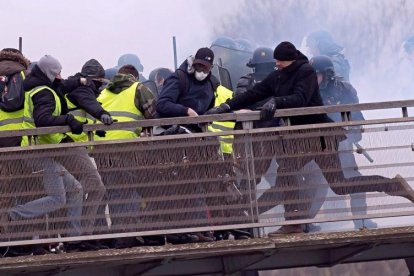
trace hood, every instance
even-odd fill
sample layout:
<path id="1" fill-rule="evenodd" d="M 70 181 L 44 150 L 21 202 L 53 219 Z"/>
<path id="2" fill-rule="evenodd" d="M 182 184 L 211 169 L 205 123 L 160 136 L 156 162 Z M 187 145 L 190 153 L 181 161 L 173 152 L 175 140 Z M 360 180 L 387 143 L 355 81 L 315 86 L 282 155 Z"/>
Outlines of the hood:
<path id="1" fill-rule="evenodd" d="M 81 72 L 84 76 L 98 78 L 104 78 L 105 76 L 105 71 L 103 67 L 97 60 L 93 59 L 91 59 L 84 64 L 81 70 Z"/>
<path id="2" fill-rule="evenodd" d="M 14 74 L 26 69 L 24 66 L 19 63 L 15 61 L 7 60 L 3 60 L 1 61 L 0 62 L 0 75 L 6 75 L 6 76 Z"/>
<path id="3" fill-rule="evenodd" d="M 136 78 L 130 74 L 120 74 L 118 73 L 112 78 L 110 82 L 106 88 L 107 89 L 113 93 L 118 94 L 122 91 L 128 88 L 136 82 L 137 82 Z"/>
<path id="4" fill-rule="evenodd" d="M 194 73 L 195 71 L 193 66 L 192 68 L 193 60 L 194 62 L 194 58 L 193 56 L 189 56 L 179 67 L 178 69 L 183 71 L 187 73 L 189 78 L 194 80 L 195 81 L 200 82 L 204 82 L 210 79 L 212 73 L 210 72 L 208 76 L 203 81 L 199 81 L 195 79 Z"/>
<path id="5" fill-rule="evenodd" d="M 62 69 L 62 65 L 60 63 L 57 59 L 50 55 L 45 55 L 38 61 L 37 65 L 40 70 L 46 75 L 52 83 L 55 79 L 60 73 Z"/>
<path id="6" fill-rule="evenodd" d="M 41 71 L 37 65 L 35 65 L 31 72 L 24 81 L 23 83 L 24 89 L 25 91 L 29 91 L 38 86 L 46 85 L 47 86 L 53 88 L 53 84 L 52 83 L 45 74 Z"/>
<path id="7" fill-rule="evenodd" d="M 18 50 L 8 49 L 4 49 L 0 51 L 0 62 L 5 60 L 12 61 L 19 63 L 21 65 L 26 69 L 27 69 L 30 63 L 30 61 L 21 54 Z"/>

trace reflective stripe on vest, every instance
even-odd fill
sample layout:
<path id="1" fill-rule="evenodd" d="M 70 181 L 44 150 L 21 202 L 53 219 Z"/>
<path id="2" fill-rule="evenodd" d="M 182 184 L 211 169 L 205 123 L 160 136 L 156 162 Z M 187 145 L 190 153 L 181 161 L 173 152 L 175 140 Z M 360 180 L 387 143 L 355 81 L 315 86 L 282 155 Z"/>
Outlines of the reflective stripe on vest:
<path id="1" fill-rule="evenodd" d="M 23 128 L 28 129 L 36 127 L 34 122 L 33 115 L 33 111 L 34 107 L 32 97 L 42 90 L 49 90 L 52 94 L 54 98 L 55 102 L 55 108 L 52 114 L 54 116 L 61 116 L 61 104 L 60 100 L 58 96 L 54 90 L 46 86 L 40 86 L 36 87 L 30 91 L 26 92 L 24 107 L 24 113 Z M 59 133 L 54 134 L 38 135 L 38 144 L 55 144 L 60 143 L 65 136 L 65 134 Z M 27 137 L 23 137 L 22 146 L 27 146 L 29 145 Z"/>
<path id="2" fill-rule="evenodd" d="M 6 112 L 2 110 L 0 110 L 0 130 L 15 130 L 20 129 L 22 128 L 23 120 L 23 109 L 11 112 Z M 20 71 L 21 76 L 23 80 L 25 79 L 25 75 L 24 71 Z"/>
<path id="3" fill-rule="evenodd" d="M 221 85 L 216 89 L 215 96 L 215 106 L 219 106 L 220 104 L 224 103 L 233 96 L 233 92 Z M 208 126 L 208 130 L 211 132 L 229 131 L 234 129 L 235 123 L 236 122 L 226 121 L 224 122 L 214 122 Z M 219 137 L 220 143 L 220 147 L 222 152 L 228 154 L 233 154 L 233 145 L 232 147 L 233 139 L 233 135 L 227 135 Z"/>
<path id="4" fill-rule="evenodd" d="M 132 85 L 126 89 L 117 94 L 112 92 L 107 89 L 103 90 L 98 98 L 98 100 L 102 105 L 103 108 L 111 114 L 112 118 L 120 122 L 130 122 L 144 119 L 143 114 L 136 108 L 135 103 L 135 96 L 136 92 L 139 82 L 137 82 Z M 112 140 L 127 139 L 138 138 L 142 128 L 133 129 L 115 130 L 107 131 L 105 137 L 100 137 L 96 135 L 93 137 L 97 140 Z"/>

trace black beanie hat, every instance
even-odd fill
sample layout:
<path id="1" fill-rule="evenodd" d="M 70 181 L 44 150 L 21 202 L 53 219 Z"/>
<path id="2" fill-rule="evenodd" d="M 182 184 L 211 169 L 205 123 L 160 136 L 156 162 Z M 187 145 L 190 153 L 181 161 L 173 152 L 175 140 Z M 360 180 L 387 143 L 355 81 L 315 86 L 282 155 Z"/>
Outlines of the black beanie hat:
<path id="1" fill-rule="evenodd" d="M 294 45 L 292 43 L 285 41 L 286 42 L 281 42 L 275 49 L 273 54 L 275 59 L 281 61 L 291 61 L 296 60 L 298 56 L 298 52 Z"/>

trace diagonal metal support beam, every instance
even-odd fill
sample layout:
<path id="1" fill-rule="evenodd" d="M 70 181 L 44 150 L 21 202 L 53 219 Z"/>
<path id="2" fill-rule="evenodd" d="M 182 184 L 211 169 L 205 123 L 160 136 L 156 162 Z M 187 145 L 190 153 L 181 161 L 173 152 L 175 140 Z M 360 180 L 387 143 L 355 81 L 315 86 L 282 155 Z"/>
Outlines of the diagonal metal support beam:
<path id="1" fill-rule="evenodd" d="M 242 275 L 238 273 L 240 273 L 247 268 L 264 260 L 271 257 L 272 256 L 280 250 L 270 250 L 265 252 L 256 254 L 253 257 L 252 255 L 246 256 L 225 256 L 222 258 L 223 266 L 223 270 L 226 276 L 227 275 Z"/>
<path id="2" fill-rule="evenodd" d="M 365 244 L 357 246 L 345 247 L 330 250 L 329 262 L 325 265 L 319 266 L 320 267 L 329 267 L 334 266 L 338 264 L 340 264 L 353 257 L 378 245 L 375 243 L 373 244 Z"/>

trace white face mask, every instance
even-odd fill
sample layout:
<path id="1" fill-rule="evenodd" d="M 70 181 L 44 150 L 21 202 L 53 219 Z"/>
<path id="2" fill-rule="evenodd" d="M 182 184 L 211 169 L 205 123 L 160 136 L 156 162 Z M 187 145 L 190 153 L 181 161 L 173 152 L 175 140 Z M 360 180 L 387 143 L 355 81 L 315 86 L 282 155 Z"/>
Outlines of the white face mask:
<path id="1" fill-rule="evenodd" d="M 198 81 L 202 81 L 207 78 L 208 74 L 209 73 L 200 72 L 196 71 L 195 73 L 195 77 Z"/>

